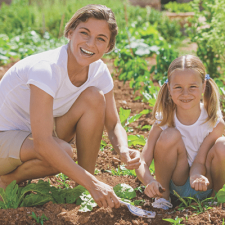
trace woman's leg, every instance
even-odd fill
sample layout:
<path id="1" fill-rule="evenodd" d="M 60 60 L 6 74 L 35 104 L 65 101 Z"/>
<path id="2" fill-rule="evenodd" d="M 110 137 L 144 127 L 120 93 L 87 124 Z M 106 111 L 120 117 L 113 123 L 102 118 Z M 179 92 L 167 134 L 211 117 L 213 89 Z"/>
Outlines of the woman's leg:
<path id="1" fill-rule="evenodd" d="M 60 173 L 49 165 L 34 149 L 33 140 L 32 141 L 32 136 L 30 134 L 25 140 L 21 147 L 20 154 L 20 158 L 23 163 L 23 164 L 16 168 L 15 170 L 8 174 L 0 176 L 0 187 L 4 188 L 5 189 L 8 184 L 15 180 L 19 183 L 26 180 L 39 178 Z M 69 144 L 64 141 L 57 138 L 55 138 L 55 141 L 60 145 L 61 149 L 62 149 L 67 152 L 67 153 L 72 159 L 73 155 L 72 148 Z"/>
<path id="2" fill-rule="evenodd" d="M 217 192 L 222 188 L 225 183 L 225 137 L 222 137 L 218 139 L 217 140 L 214 145 L 210 150 L 207 157 L 206 162 L 207 173 L 206 175 L 209 180 L 210 183 L 208 189 L 214 188 L 212 189 Z"/>
<path id="3" fill-rule="evenodd" d="M 56 118 L 56 131 L 59 138 L 64 140 L 68 142 L 76 135 L 76 143 L 78 160 L 78 164 L 90 173 L 94 174 L 95 166 L 101 141 L 104 126 L 105 118 L 105 101 L 104 94 L 95 87 L 89 87 L 83 92 L 75 102 L 71 108 L 64 116 Z"/>
<path id="4" fill-rule="evenodd" d="M 66 152 L 72 157 L 72 149 L 68 142 L 76 135 L 76 140 L 78 156 L 78 164 L 88 171 L 94 174 L 95 165 L 99 149 L 104 126 L 105 114 L 105 102 L 104 95 L 96 87 L 89 87 L 83 92 L 81 94 L 66 114 L 61 117 L 56 118 L 56 131 L 59 138 L 54 138 Z M 0 177 L 0 187 L 4 188 L 15 179 L 19 183 L 26 180 L 38 178 L 56 174 L 60 172 L 53 169 L 34 149 L 32 137 L 28 137 L 24 142 L 21 148 L 20 155 L 23 164 L 10 173 Z"/>
<path id="5" fill-rule="evenodd" d="M 189 174 L 189 167 L 188 163 L 186 150 L 180 133 L 177 129 L 173 128 L 168 128 L 162 132 L 156 144 L 154 152 L 155 171 L 156 179 L 166 190 L 163 194 L 163 198 L 168 200 L 170 192 L 169 187 L 170 180 L 172 179 L 174 183 L 179 186 L 184 185 L 188 178 Z"/>

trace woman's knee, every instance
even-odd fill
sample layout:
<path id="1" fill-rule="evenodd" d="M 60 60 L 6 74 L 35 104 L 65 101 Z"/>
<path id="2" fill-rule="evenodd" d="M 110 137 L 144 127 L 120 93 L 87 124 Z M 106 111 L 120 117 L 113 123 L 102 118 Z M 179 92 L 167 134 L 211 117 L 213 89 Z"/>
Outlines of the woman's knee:
<path id="1" fill-rule="evenodd" d="M 90 107 L 98 108 L 98 109 L 102 107 L 103 108 L 105 109 L 105 99 L 104 95 L 102 91 L 95 87 L 89 87 L 83 91 L 80 96 L 89 106 Z"/>
<path id="2" fill-rule="evenodd" d="M 175 128 L 168 128 L 164 130 L 163 130 L 158 139 L 156 144 L 161 148 L 167 147 L 167 148 L 174 145 L 174 144 L 180 142 L 178 141 L 182 140 L 182 138 L 180 132 Z"/>
<path id="3" fill-rule="evenodd" d="M 63 149 L 72 159 L 73 157 L 73 150 L 72 146 L 68 143 L 60 139 L 57 140 L 57 141 L 61 149 Z"/>

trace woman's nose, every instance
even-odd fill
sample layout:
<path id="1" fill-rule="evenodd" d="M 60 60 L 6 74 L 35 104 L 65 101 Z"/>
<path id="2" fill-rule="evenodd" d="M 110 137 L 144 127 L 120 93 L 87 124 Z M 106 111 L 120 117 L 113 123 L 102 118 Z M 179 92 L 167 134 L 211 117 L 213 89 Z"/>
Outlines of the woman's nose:
<path id="1" fill-rule="evenodd" d="M 94 46 L 95 45 L 95 41 L 94 37 L 89 37 L 87 41 L 86 42 L 87 45 L 90 46 Z"/>

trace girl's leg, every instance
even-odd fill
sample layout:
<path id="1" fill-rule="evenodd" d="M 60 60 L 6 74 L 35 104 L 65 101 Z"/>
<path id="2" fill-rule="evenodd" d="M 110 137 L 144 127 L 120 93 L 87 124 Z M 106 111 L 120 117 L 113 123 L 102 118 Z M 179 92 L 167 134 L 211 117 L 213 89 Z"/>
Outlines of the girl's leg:
<path id="1" fill-rule="evenodd" d="M 66 151 L 72 158 L 72 149 L 68 142 L 74 137 L 76 131 L 76 140 L 78 155 L 78 164 L 93 174 L 101 140 L 104 125 L 105 115 L 105 101 L 104 96 L 97 88 L 89 87 L 83 92 L 81 94 L 66 114 L 61 117 L 56 118 L 56 131 L 59 138 L 54 138 L 65 152 Z M 20 155 L 23 164 L 10 173 L 0 177 L 0 187 L 4 188 L 15 179 L 19 183 L 26 180 L 38 178 L 56 174 L 60 172 L 53 169 L 34 149 L 32 137 L 28 137 L 24 142 L 21 148 Z"/>
<path id="2" fill-rule="evenodd" d="M 170 192 L 169 189 L 169 184 L 171 179 L 173 180 L 174 184 L 179 186 L 184 185 L 188 178 L 189 174 L 189 168 L 186 151 L 180 132 L 174 128 L 168 128 L 162 132 L 156 144 L 154 152 L 155 171 L 156 179 L 166 190 L 163 194 L 163 198 L 168 200 Z"/>
<path id="3" fill-rule="evenodd" d="M 206 162 L 207 173 L 206 175 L 209 180 L 210 183 L 208 189 L 214 188 L 212 189 L 217 192 L 222 188 L 225 183 L 225 137 L 222 137 L 218 139 L 217 140 L 214 145 L 210 150 L 207 157 Z"/>

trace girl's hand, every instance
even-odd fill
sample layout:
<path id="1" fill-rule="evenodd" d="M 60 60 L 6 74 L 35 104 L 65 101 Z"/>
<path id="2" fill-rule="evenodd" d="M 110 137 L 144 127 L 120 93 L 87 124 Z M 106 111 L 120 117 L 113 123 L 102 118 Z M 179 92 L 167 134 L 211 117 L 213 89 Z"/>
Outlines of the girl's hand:
<path id="1" fill-rule="evenodd" d="M 144 192 L 148 197 L 153 198 L 158 197 L 162 197 L 162 194 L 165 190 L 166 189 L 162 187 L 160 183 L 155 180 L 152 181 L 148 184 L 147 184 Z"/>
<path id="2" fill-rule="evenodd" d="M 204 176 L 199 174 L 195 174 L 197 175 L 190 176 L 190 184 L 193 189 L 197 191 L 206 191 L 209 184 L 209 183 L 208 179 Z"/>
<path id="3" fill-rule="evenodd" d="M 89 189 L 89 191 L 92 196 L 94 200 L 98 205 L 100 207 L 104 207 L 104 208 L 108 207 L 113 208 L 113 207 L 118 208 L 120 207 L 120 204 L 119 199 L 114 192 L 112 187 L 104 183 L 99 181 L 97 180 L 98 179 L 94 180 L 92 184 L 93 184 L 91 189 Z"/>

